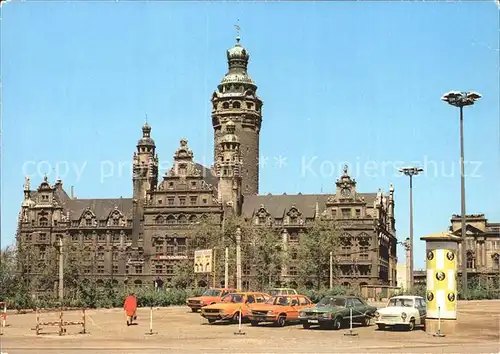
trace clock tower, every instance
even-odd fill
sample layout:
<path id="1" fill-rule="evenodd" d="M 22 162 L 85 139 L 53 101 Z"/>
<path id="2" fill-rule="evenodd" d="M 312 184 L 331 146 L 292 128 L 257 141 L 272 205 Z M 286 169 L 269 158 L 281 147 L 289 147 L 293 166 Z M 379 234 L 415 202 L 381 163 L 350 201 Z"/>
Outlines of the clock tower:
<path id="1" fill-rule="evenodd" d="M 343 169 L 343 174 L 336 182 L 336 194 L 338 200 L 356 200 L 356 180 L 351 178 L 348 173 L 348 167 L 346 164 Z"/>

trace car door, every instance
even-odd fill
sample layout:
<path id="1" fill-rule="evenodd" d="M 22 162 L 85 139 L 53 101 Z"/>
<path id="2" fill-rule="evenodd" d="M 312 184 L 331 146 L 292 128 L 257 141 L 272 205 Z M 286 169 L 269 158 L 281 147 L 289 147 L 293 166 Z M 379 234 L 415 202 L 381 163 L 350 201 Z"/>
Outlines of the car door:
<path id="1" fill-rule="evenodd" d="M 294 321 L 298 319 L 298 314 L 301 308 L 300 303 L 300 299 L 296 296 L 289 296 L 290 300 L 290 306 L 288 307 L 287 314 L 287 318 Z"/>
<path id="2" fill-rule="evenodd" d="M 262 303 L 266 302 L 266 296 L 265 298 L 264 294 L 258 293 L 259 294 L 255 294 L 256 303 Z"/>
<path id="3" fill-rule="evenodd" d="M 352 301 L 353 309 L 353 318 L 364 318 L 367 311 L 367 307 L 360 299 L 356 298 L 352 298 L 351 301 Z"/>
<path id="4" fill-rule="evenodd" d="M 427 312 L 426 305 L 425 301 L 421 298 L 416 298 L 416 303 L 420 318 L 420 322 L 421 324 L 425 323 L 426 313 Z"/>
<path id="5" fill-rule="evenodd" d="M 243 317 L 246 317 L 248 315 L 248 311 L 251 306 L 256 303 L 255 294 L 249 294 L 248 296 L 247 294 L 246 300 L 244 304 L 244 306 L 242 306 L 242 313 Z"/>

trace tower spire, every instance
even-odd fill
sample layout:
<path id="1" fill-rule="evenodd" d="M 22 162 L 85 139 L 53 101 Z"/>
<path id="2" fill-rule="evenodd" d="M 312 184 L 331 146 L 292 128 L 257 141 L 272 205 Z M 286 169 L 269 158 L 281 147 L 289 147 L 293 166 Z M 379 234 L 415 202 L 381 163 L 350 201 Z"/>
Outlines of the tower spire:
<path id="1" fill-rule="evenodd" d="M 237 43 L 239 43 L 241 38 L 240 37 L 240 29 L 241 29 L 239 25 L 239 19 L 237 19 L 237 24 L 235 25 L 234 26 L 236 30 L 237 34 L 236 39 Z"/>

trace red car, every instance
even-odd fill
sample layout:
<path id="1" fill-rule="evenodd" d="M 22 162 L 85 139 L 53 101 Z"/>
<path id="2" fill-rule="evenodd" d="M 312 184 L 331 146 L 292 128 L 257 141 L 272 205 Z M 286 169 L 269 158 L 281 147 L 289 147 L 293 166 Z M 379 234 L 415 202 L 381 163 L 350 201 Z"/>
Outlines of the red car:
<path id="1" fill-rule="evenodd" d="M 190 307 L 192 312 L 196 312 L 202 308 L 202 307 L 220 302 L 222 297 L 230 293 L 235 292 L 235 289 L 225 288 L 212 288 L 206 290 L 201 296 L 197 297 L 188 298 L 186 302 L 187 306 Z"/>

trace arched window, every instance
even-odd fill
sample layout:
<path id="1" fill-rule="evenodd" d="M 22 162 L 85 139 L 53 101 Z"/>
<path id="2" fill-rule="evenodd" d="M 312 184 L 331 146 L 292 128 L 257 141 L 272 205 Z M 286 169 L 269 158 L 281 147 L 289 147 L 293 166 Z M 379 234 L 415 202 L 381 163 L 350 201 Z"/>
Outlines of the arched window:
<path id="1" fill-rule="evenodd" d="M 500 269 L 500 255 L 497 253 L 496 253 L 492 255 L 494 267 L 498 270 Z"/>
<path id="2" fill-rule="evenodd" d="M 223 106 L 223 109 L 229 109 L 229 103 L 228 102 L 224 102 L 222 106 Z"/>
<path id="3" fill-rule="evenodd" d="M 167 215 L 166 222 L 168 224 L 174 224 L 176 221 L 174 216 L 170 215 L 168 217 Z"/>
<path id="4" fill-rule="evenodd" d="M 103 280 L 102 279 L 98 279 L 96 282 L 96 286 L 99 288 L 104 288 L 104 284 L 105 285 Z"/>
<path id="5" fill-rule="evenodd" d="M 39 220 L 39 225 L 42 226 L 48 226 L 48 219 L 45 217 L 41 217 Z"/>
<path id="6" fill-rule="evenodd" d="M 164 219 L 163 216 L 159 215 L 156 219 L 156 223 L 158 224 L 162 224 L 164 223 Z"/>
<path id="7" fill-rule="evenodd" d="M 178 223 L 181 224 L 186 224 L 187 222 L 187 217 L 185 215 L 182 215 L 178 216 Z"/>
<path id="8" fill-rule="evenodd" d="M 142 281 L 138 279 L 134 281 L 134 285 L 137 287 L 141 287 L 142 285 Z"/>
<path id="9" fill-rule="evenodd" d="M 233 108 L 239 109 L 241 107 L 241 103 L 237 101 L 235 102 L 233 102 Z"/>
<path id="10" fill-rule="evenodd" d="M 196 215 L 191 215 L 189 218 L 189 222 L 191 223 L 195 223 L 199 220 L 198 219 Z"/>

